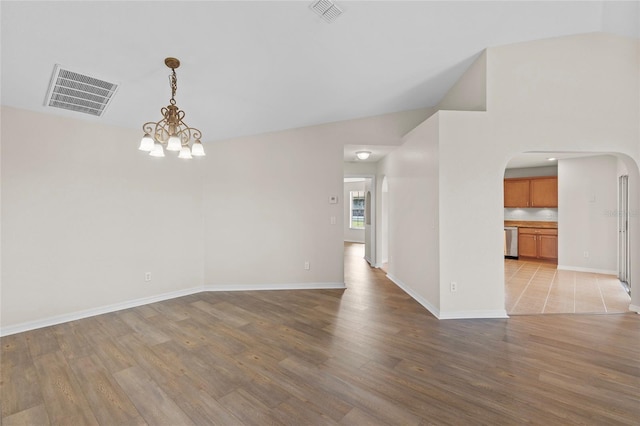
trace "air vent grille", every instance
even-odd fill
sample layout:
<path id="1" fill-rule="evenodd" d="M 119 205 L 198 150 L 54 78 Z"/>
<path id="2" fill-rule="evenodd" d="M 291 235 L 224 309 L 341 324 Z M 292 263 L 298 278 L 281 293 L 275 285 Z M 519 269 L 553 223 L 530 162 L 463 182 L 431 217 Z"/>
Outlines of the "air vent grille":
<path id="1" fill-rule="evenodd" d="M 108 82 L 89 76 L 67 70 L 57 65 L 55 66 L 50 85 L 45 103 L 46 106 L 65 109 L 101 117 L 111 101 L 118 87 L 117 84 Z"/>
<path id="2" fill-rule="evenodd" d="M 327 22 L 332 22 L 343 13 L 342 9 L 335 4 L 329 0 L 319 0 L 310 5 L 311 9 L 315 12 Z"/>

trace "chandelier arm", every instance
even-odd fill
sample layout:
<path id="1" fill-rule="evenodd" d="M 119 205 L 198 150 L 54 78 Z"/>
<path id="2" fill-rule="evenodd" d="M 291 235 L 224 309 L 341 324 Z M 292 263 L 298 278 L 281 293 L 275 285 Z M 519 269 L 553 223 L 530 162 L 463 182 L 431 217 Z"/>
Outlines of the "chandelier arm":
<path id="1" fill-rule="evenodd" d="M 190 128 L 190 130 L 192 133 L 193 138 L 196 140 L 200 140 L 202 136 L 202 134 L 200 130 L 194 128 Z"/>
<path id="2" fill-rule="evenodd" d="M 196 140 L 200 139 L 201 135 L 200 131 L 194 128 L 190 128 L 189 126 L 184 123 L 181 123 L 185 126 L 179 131 L 178 135 L 180 138 L 183 146 L 187 146 L 191 142 L 192 144 Z"/>
<path id="3" fill-rule="evenodd" d="M 142 127 L 144 132 L 152 136 L 154 135 L 157 124 L 156 122 L 146 122 L 148 123 L 144 123 Z"/>
<path id="4" fill-rule="evenodd" d="M 185 113 L 183 110 L 178 110 L 177 114 L 178 122 L 178 123 L 187 127 L 188 127 L 183 121 L 184 118 L 186 114 Z"/>

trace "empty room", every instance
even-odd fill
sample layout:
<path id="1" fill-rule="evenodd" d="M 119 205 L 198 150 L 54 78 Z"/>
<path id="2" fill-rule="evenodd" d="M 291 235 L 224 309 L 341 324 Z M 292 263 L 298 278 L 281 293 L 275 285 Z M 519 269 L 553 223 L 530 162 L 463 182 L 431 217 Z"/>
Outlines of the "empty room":
<path id="1" fill-rule="evenodd" d="M 322 425 L 637 424 L 640 413 L 640 148 L 640 3 L 636 1 L 310 1 L 0 1 L 0 244 L 0 424 L 7 425 Z"/>

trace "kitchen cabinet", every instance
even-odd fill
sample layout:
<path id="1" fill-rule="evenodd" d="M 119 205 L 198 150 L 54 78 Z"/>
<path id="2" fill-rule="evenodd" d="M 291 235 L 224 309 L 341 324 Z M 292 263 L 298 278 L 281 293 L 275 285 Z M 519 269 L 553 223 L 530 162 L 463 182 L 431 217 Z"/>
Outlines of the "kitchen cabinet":
<path id="1" fill-rule="evenodd" d="M 556 176 L 550 176 L 548 177 L 514 178 L 504 180 L 504 207 L 507 208 L 554 208 L 558 207 L 558 180 Z"/>
<path id="2" fill-rule="evenodd" d="M 518 230 L 518 253 L 519 257 L 525 257 L 557 261 L 558 255 L 558 248 L 557 229 L 541 228 L 528 228 L 520 227 Z"/>

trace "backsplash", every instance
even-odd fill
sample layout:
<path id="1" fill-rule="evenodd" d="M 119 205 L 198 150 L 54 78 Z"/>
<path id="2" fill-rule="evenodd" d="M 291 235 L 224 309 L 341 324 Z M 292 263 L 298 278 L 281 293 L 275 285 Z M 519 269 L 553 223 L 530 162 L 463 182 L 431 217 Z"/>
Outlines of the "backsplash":
<path id="1" fill-rule="evenodd" d="M 557 222 L 558 218 L 558 208 L 504 208 L 504 220 L 540 221 L 544 221 Z"/>

